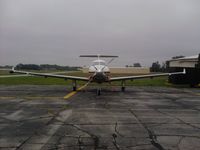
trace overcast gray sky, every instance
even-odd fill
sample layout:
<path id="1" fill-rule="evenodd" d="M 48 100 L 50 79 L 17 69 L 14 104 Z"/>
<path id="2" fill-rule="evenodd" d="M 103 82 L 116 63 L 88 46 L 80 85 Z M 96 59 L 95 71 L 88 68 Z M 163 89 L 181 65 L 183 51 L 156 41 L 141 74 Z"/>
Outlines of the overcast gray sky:
<path id="1" fill-rule="evenodd" d="M 140 62 L 143 65 L 147 66 L 156 60 L 163 61 L 177 55 L 195 55 L 200 53 L 200 0 L 0 0 L 0 65 L 14 65 L 19 63 L 54 64 L 80 66 L 87 63 L 88 60 L 77 58 L 81 54 L 111 54 L 121 56 L 113 63 L 122 66 L 136 62 Z"/>

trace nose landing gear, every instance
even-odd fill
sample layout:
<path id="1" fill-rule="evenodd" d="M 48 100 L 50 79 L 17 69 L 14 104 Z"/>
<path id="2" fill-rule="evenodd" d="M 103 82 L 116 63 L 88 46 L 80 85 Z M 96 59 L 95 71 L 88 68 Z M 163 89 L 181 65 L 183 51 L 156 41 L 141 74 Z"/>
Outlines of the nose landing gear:
<path id="1" fill-rule="evenodd" d="M 101 94 L 101 88 L 99 86 L 97 89 L 97 96 L 100 96 Z"/>

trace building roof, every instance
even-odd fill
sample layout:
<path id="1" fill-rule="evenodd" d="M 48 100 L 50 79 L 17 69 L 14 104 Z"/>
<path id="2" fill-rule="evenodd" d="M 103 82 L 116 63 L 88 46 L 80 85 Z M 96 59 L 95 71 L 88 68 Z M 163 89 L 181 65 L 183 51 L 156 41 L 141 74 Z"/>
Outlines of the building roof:
<path id="1" fill-rule="evenodd" d="M 168 61 L 169 63 L 169 67 L 173 67 L 188 68 L 195 68 L 197 63 L 198 63 L 198 59 L 199 55 L 193 55 L 195 56 L 190 56 L 174 59 L 172 59 Z"/>
<path id="2" fill-rule="evenodd" d="M 199 55 L 194 55 L 192 56 L 188 56 L 180 58 L 168 60 L 171 61 L 184 60 L 198 60 Z"/>

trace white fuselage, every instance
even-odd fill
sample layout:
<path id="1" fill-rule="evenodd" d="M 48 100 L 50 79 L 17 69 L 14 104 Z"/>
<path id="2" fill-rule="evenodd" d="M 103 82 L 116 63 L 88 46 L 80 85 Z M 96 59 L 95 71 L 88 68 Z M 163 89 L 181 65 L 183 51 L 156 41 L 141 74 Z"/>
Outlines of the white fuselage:
<path id="1" fill-rule="evenodd" d="M 109 75 L 110 71 L 104 60 L 102 60 L 98 59 L 98 60 L 93 61 L 93 63 L 89 68 L 89 73 L 93 74 L 91 76 L 91 78 L 90 76 L 92 82 L 102 83 L 103 82 L 108 82 L 109 80 Z"/>

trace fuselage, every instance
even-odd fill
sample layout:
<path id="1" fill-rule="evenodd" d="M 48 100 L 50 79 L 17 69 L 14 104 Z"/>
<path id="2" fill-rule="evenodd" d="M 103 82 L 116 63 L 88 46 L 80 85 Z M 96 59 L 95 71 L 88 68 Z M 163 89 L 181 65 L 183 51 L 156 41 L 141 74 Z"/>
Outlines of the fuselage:
<path id="1" fill-rule="evenodd" d="M 102 60 L 98 59 L 98 60 L 93 61 L 93 63 L 89 68 L 89 73 L 91 74 L 90 78 L 92 82 L 103 83 L 103 82 L 107 82 L 109 81 L 109 77 L 110 71 L 104 60 Z"/>

